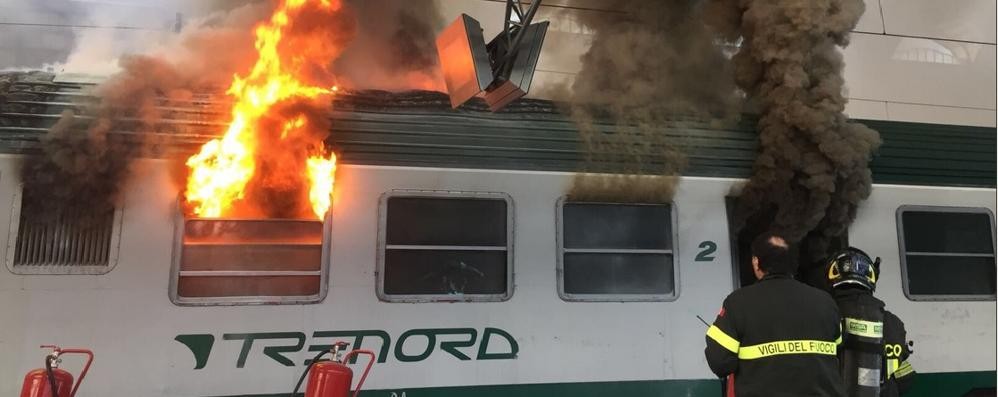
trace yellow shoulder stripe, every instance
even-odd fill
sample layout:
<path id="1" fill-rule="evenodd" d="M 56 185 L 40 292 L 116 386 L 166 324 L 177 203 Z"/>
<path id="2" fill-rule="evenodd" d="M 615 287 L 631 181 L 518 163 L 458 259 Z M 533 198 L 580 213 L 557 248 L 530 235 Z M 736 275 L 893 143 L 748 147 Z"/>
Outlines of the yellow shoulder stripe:
<path id="1" fill-rule="evenodd" d="M 740 342 L 727 334 L 715 325 L 711 325 L 708 329 L 706 335 L 715 341 L 723 347 L 733 353 L 739 353 Z"/>

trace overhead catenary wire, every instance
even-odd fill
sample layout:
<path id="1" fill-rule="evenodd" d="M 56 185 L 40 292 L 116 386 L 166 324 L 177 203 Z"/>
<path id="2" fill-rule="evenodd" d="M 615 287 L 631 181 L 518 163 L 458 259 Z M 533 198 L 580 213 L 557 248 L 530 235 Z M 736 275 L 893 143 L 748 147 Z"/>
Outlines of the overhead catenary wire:
<path id="1" fill-rule="evenodd" d="M 161 29 L 144 27 L 130 26 L 111 26 L 89 25 L 63 24 L 33 23 L 21 22 L 0 22 L 0 26 L 11 26 L 34 27 L 50 27 L 61 28 L 84 29 L 104 29 L 127 30 L 165 31 L 170 29 Z"/>
<path id="2" fill-rule="evenodd" d="M 616 13 L 624 13 L 624 11 L 617 10 L 613 9 L 607 9 L 588 7 L 584 7 L 574 6 L 562 4 L 541 4 L 540 7 L 543 8 L 554 8 L 570 10 L 587 11 L 601 12 Z M 479 0 L 481 1 L 497 3 L 506 3 L 506 0 Z M 522 2 L 528 5 L 533 2 L 527 1 Z"/>

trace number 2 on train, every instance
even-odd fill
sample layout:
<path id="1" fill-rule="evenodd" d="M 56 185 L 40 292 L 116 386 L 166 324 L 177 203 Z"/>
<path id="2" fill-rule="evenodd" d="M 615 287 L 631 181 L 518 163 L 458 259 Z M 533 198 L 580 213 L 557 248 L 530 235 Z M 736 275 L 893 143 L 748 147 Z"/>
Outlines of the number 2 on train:
<path id="1" fill-rule="evenodd" d="M 713 255 L 717 248 L 717 244 L 712 241 L 703 241 L 698 246 L 701 250 L 695 258 L 695 261 L 700 262 L 712 262 L 715 258 Z"/>

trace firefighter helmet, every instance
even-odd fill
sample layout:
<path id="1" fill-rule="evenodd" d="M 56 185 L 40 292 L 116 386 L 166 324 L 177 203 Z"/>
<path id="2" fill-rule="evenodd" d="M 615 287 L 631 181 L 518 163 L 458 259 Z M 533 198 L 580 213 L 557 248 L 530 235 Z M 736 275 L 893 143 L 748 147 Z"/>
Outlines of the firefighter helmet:
<path id="1" fill-rule="evenodd" d="M 863 251 L 853 247 L 849 247 L 836 253 L 829 262 L 828 275 L 828 280 L 832 288 L 836 288 L 847 285 L 856 285 L 874 292 L 879 274 L 880 257 L 874 261 Z"/>

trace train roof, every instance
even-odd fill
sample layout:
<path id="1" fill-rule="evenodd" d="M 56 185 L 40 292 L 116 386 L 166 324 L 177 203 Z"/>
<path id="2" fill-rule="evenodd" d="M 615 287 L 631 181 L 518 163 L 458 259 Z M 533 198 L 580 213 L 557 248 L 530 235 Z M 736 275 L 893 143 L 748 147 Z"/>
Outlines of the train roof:
<path id="1" fill-rule="evenodd" d="M 484 103 L 476 100 L 452 110 L 444 93 L 424 91 L 393 93 L 381 91 L 362 91 L 337 94 L 330 115 L 334 128 L 326 142 L 337 150 L 340 163 L 351 164 L 552 171 L 578 171 L 583 162 L 577 127 L 554 102 L 529 99 L 519 100 L 498 113 L 489 113 Z M 884 142 L 871 163 L 875 183 L 890 184 L 986 187 L 996 187 L 996 128 L 870 120 L 858 120 L 879 131 Z M 62 75 L 40 72 L 0 73 L 0 153 L 31 153 L 40 150 L 39 138 L 70 108 L 87 119 L 86 104 L 97 103 L 92 88 L 101 80 L 90 76 Z M 684 175 L 741 178 L 749 176 L 757 145 L 756 117 L 744 114 L 739 120 L 721 125 L 696 118 L 676 116 L 660 132 L 672 136 L 689 158 Z M 199 93 L 180 101 L 163 102 L 163 116 L 155 134 L 162 149 L 150 153 L 155 157 L 188 156 L 224 129 L 225 96 Z M 116 130 L 120 134 L 151 134 Z M 597 124 L 609 132 L 611 124 Z"/>

